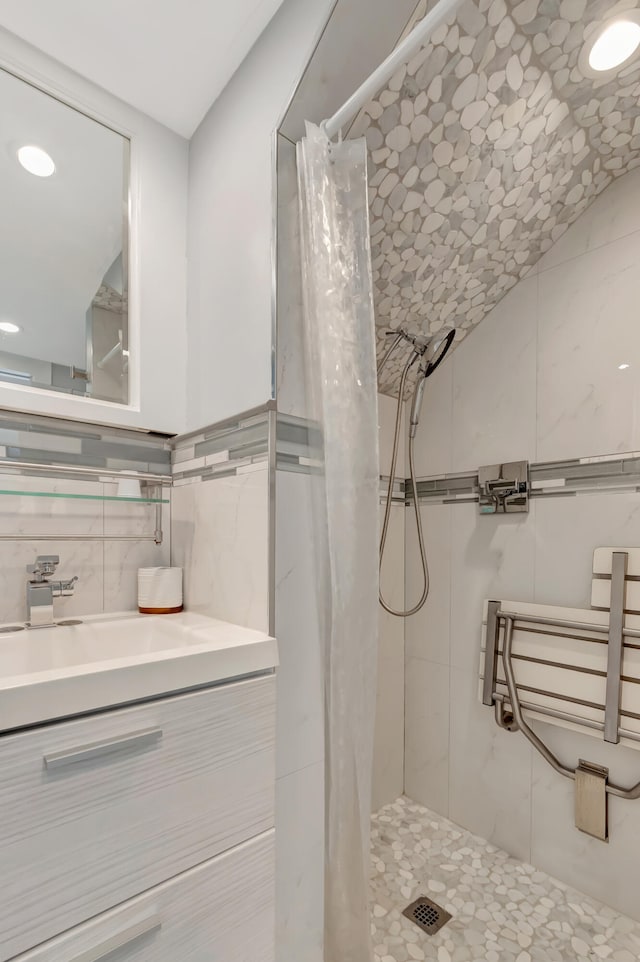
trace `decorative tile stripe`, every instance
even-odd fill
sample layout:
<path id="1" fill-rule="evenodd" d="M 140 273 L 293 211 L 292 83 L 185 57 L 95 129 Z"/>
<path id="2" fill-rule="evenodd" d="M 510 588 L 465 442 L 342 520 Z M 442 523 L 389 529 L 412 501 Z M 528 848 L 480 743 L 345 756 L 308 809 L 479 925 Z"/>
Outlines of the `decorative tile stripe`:
<path id="1" fill-rule="evenodd" d="M 52 476 L 56 467 L 65 469 L 65 477 L 74 476 L 67 469 L 77 467 L 77 476 L 81 478 L 86 476 L 82 469 L 104 469 L 105 473 L 116 472 L 133 472 L 170 478 L 170 440 L 168 435 L 86 424 L 82 422 L 0 411 L 0 470 L 16 471 L 22 474 L 36 473 L 36 465 L 50 465 Z"/>
<path id="2" fill-rule="evenodd" d="M 406 491 L 407 485 L 404 479 L 396 477 L 394 480 L 392 498 L 393 503 L 405 506 L 407 505 Z M 388 491 L 389 475 L 380 475 L 380 500 L 382 504 L 386 501 Z"/>
<path id="3" fill-rule="evenodd" d="M 270 403 L 191 434 L 174 438 L 172 445 L 172 475 L 175 486 L 240 474 L 265 467 L 268 459 L 270 413 L 275 407 Z"/>
<path id="4" fill-rule="evenodd" d="M 530 465 L 531 497 L 573 497 L 579 494 L 598 492 L 640 491 L 640 452 L 630 452 L 622 454 L 537 464 Z M 454 474 L 418 480 L 417 485 L 419 501 L 427 503 L 461 503 L 478 501 L 478 473 Z M 411 503 L 413 499 L 410 481 L 406 481 L 407 503 Z"/>
<path id="5" fill-rule="evenodd" d="M 278 414 L 276 432 L 276 463 L 277 469 L 304 473 L 318 473 L 322 467 L 322 436 L 321 431 L 317 423 L 308 419 L 288 415 Z"/>

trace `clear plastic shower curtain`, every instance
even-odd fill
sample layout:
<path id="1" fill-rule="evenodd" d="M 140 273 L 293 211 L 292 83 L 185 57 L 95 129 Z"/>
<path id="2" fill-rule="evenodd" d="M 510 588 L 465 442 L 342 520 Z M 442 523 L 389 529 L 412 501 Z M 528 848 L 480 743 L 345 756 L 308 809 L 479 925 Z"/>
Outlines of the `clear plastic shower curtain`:
<path id="1" fill-rule="evenodd" d="M 325 884 L 325 962 L 370 962 L 372 955 L 368 904 L 370 807 L 375 706 L 378 629 L 378 524 L 379 484 L 375 334 L 367 188 L 367 151 L 364 139 L 332 144 L 319 128 L 307 124 L 307 135 L 298 146 L 298 169 L 301 212 L 302 260 L 308 386 L 312 412 L 323 433 L 323 470 L 316 507 L 316 542 L 324 546 L 321 610 L 325 645 L 326 861 Z"/>

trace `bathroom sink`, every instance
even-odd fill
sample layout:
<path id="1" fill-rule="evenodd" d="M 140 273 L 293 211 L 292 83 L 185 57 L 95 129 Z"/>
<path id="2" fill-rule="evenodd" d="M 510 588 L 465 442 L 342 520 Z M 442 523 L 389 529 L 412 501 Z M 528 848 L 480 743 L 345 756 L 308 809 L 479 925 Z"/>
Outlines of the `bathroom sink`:
<path id="1" fill-rule="evenodd" d="M 205 685 L 274 668 L 277 663 L 276 642 L 266 634 L 191 612 L 159 616 L 128 613 L 84 617 L 80 623 L 28 630 L 1 630 L 0 635 L 0 731 Z"/>

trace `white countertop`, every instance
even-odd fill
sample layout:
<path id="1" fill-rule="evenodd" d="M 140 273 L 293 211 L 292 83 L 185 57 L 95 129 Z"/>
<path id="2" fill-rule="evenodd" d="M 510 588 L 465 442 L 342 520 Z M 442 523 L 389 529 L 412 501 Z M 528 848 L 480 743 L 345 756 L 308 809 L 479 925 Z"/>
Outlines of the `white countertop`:
<path id="1" fill-rule="evenodd" d="M 84 617 L 80 625 L 24 630 L 0 634 L 0 731 L 7 730 L 162 695 L 274 669 L 277 665 L 277 644 L 269 635 L 192 612 L 169 615 L 140 615 L 134 611 L 114 614 Z"/>

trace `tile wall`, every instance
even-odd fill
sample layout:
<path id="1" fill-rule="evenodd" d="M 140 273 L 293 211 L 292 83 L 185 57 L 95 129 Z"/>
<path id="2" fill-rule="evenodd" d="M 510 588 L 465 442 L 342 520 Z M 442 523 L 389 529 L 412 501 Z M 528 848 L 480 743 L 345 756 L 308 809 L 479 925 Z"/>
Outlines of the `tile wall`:
<path id="1" fill-rule="evenodd" d="M 640 803 L 611 799 L 609 845 L 580 834 L 573 826 L 573 786 L 555 774 L 519 735 L 499 731 L 489 710 L 479 704 L 477 689 L 482 603 L 486 597 L 588 607 L 592 551 L 599 545 L 640 546 L 640 495 L 630 491 L 535 499 L 527 516 L 479 517 L 475 504 L 421 506 L 431 565 L 432 593 L 425 609 L 406 625 L 406 794 L 523 859 L 629 915 L 640 918 L 636 881 L 640 849 Z M 523 458 L 538 462 L 640 450 L 640 350 L 637 311 L 640 293 L 640 170 L 618 180 L 541 260 L 536 271 L 517 286 L 453 354 L 428 384 L 417 448 L 419 477 L 476 470 L 479 465 Z M 640 778 L 640 751 L 603 745 L 598 739 L 544 725 L 540 727 L 558 754 L 572 765 L 582 756 L 610 767 L 613 779 L 632 782 Z M 414 593 L 418 576 L 415 534 L 407 511 L 407 595 Z"/>
<path id="2" fill-rule="evenodd" d="M 55 599 L 55 615 L 60 618 L 117 611 L 135 610 L 137 606 L 137 571 L 140 566 L 168 565 L 170 553 L 170 505 L 163 505 L 163 523 L 164 539 L 161 546 L 152 542 L 155 529 L 155 506 L 135 503 L 36 497 L 33 492 L 98 496 L 116 494 L 116 485 L 97 482 L 0 475 L 0 488 L 4 491 L 16 491 L 15 495 L 0 495 L 0 597 L 0 623 L 26 621 L 26 565 L 33 563 L 38 555 L 57 554 L 61 560 L 56 576 L 65 579 L 78 574 L 79 579 L 72 597 Z M 103 536 L 114 538 L 139 535 L 139 540 L 103 540 Z M 55 535 L 64 536 L 64 540 L 55 540 Z M 168 490 L 163 497 L 171 498 Z"/>
<path id="3" fill-rule="evenodd" d="M 174 440 L 172 455 L 172 563 L 184 568 L 185 605 L 190 609 L 246 627 L 269 631 L 270 622 L 269 575 L 270 542 L 269 449 L 270 412 L 266 406 Z"/>
<path id="4" fill-rule="evenodd" d="M 269 631 L 268 513 L 269 477 L 266 461 L 249 471 L 207 480 L 174 488 L 172 498 L 172 563 L 184 568 L 185 604 L 189 609 L 240 625 L 265 631 Z"/>
<path id="5" fill-rule="evenodd" d="M 56 618 L 129 610 L 137 608 L 137 568 L 170 563 L 170 487 L 163 488 L 161 496 L 169 502 L 162 507 L 163 544 L 155 545 L 156 505 L 100 499 L 117 497 L 117 484 L 108 480 L 112 472 L 132 472 L 170 480 L 170 456 L 168 440 L 165 436 L 2 411 L 0 419 L 0 623 L 23 622 L 26 618 L 26 567 L 42 553 L 61 557 L 57 574 L 62 578 L 80 577 L 72 597 L 55 599 Z M 159 488 L 152 489 L 150 496 L 159 497 Z M 48 465 L 44 471 L 30 465 Z"/>

